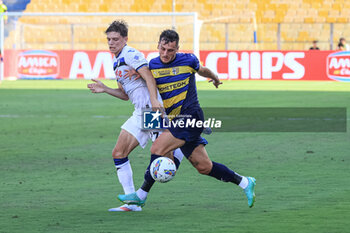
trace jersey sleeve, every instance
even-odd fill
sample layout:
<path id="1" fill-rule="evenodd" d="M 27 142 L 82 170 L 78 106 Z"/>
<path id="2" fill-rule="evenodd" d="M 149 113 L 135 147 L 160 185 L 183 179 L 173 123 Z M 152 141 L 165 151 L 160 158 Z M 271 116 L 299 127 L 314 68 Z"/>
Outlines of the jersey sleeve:
<path id="1" fill-rule="evenodd" d="M 190 59 L 191 63 L 190 65 L 194 70 L 198 71 L 200 67 L 200 63 L 198 59 L 194 54 L 190 54 Z"/>
<path id="2" fill-rule="evenodd" d="M 156 58 L 154 58 L 150 60 L 149 65 L 149 69 L 151 70 L 156 68 L 156 64 L 155 66 L 156 62 Z"/>
<path id="3" fill-rule="evenodd" d="M 142 53 L 134 49 L 130 49 L 125 56 L 125 60 L 126 64 L 130 66 L 134 69 L 137 70 L 144 66 L 148 66 L 148 61 L 147 61 Z"/>

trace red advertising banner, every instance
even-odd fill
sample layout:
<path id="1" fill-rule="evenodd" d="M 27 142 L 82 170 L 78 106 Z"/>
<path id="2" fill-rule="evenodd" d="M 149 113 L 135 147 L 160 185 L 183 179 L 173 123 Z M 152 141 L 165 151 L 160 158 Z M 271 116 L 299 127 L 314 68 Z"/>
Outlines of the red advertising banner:
<path id="1" fill-rule="evenodd" d="M 80 79 L 103 78 L 114 78 L 112 55 L 109 51 L 87 51 L 65 50 L 54 50 L 50 51 L 42 50 L 28 50 L 24 51 L 20 50 L 5 50 L 5 55 L 4 64 L 5 70 L 4 74 L 5 78 L 36 79 L 54 79 L 58 78 L 63 79 Z M 143 52 L 147 58 L 151 58 L 156 57 L 159 53 L 152 51 Z"/>
<path id="2" fill-rule="evenodd" d="M 350 51 L 200 51 L 200 59 L 203 64 L 218 74 L 219 78 L 225 80 L 323 80 L 350 81 Z M 36 50 L 28 50 L 24 51 L 12 50 L 5 50 L 6 55 L 4 60 L 5 74 L 5 78 L 38 79 L 80 79 L 103 78 L 114 78 L 114 74 L 112 60 L 112 54 L 107 51 L 87 51 L 65 50 L 56 51 Z M 159 54 L 154 51 L 142 51 L 148 60 L 157 56 Z"/>

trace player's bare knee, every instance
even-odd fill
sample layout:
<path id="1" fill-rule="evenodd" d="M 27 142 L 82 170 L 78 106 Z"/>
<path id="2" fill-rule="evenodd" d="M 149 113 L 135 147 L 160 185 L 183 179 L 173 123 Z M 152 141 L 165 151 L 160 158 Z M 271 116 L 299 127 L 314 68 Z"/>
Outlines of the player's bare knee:
<path id="1" fill-rule="evenodd" d="M 200 161 L 202 162 L 192 162 L 192 164 L 197 170 L 200 174 L 204 174 L 205 175 L 209 174 L 212 168 L 211 164 L 206 162 Z"/>
<path id="2" fill-rule="evenodd" d="M 127 157 L 128 155 L 127 153 L 117 150 L 113 150 L 112 153 L 112 157 L 115 159 L 121 159 Z"/>
<path id="3" fill-rule="evenodd" d="M 158 147 L 154 144 L 151 146 L 151 154 L 155 154 L 160 155 L 160 151 Z"/>
<path id="4" fill-rule="evenodd" d="M 150 150 L 151 152 L 151 154 L 157 154 L 155 152 L 156 150 L 152 145 Z"/>
<path id="5" fill-rule="evenodd" d="M 196 167 L 197 170 L 200 174 L 207 175 L 210 173 L 211 169 L 209 166 L 200 166 Z"/>
<path id="6" fill-rule="evenodd" d="M 203 161 L 197 162 L 199 161 L 195 161 L 191 162 L 194 167 L 195 167 L 200 174 L 207 175 L 209 174 L 212 168 L 212 163 L 208 161 L 209 162 L 205 161 Z"/>

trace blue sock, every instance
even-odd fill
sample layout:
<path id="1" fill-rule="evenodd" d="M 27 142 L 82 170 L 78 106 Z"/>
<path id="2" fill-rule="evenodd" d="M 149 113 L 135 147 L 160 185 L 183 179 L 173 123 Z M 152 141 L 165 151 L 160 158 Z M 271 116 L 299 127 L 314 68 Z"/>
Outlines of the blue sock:
<path id="1" fill-rule="evenodd" d="M 176 166 L 176 170 L 178 170 L 179 167 L 181 162 L 174 156 L 174 162 Z"/>
<path id="2" fill-rule="evenodd" d="M 121 159 L 115 158 L 113 159 L 114 161 L 115 166 L 117 169 L 122 165 L 128 161 L 128 157 L 126 157 Z"/>
<path id="3" fill-rule="evenodd" d="M 238 186 L 242 179 L 242 176 L 241 176 L 225 166 L 225 165 L 212 161 L 213 165 L 211 172 L 208 175 L 213 177 L 224 182 L 231 182 L 237 184 Z"/>
<path id="4" fill-rule="evenodd" d="M 141 185 L 141 189 L 147 192 L 149 192 L 155 181 L 152 177 L 150 173 L 150 166 L 153 161 L 158 158 L 162 156 L 154 154 L 151 154 L 151 157 L 150 162 L 146 170 L 144 177 L 144 182 L 142 186 Z"/>

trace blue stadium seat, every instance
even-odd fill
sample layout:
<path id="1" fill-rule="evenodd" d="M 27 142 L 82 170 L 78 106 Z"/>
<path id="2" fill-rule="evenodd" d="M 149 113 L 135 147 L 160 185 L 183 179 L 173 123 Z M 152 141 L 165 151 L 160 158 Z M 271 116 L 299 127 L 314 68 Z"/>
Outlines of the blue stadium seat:
<path id="1" fill-rule="evenodd" d="M 3 0 L 4 4 L 8 7 L 8 11 L 11 12 L 17 12 L 24 11 L 26 8 L 27 4 L 31 3 L 30 2 L 30 0 Z"/>
<path id="2" fill-rule="evenodd" d="M 7 6 L 8 10 L 8 12 L 21 12 L 25 10 L 28 3 L 29 5 L 30 1 L 31 0 L 3 0 L 3 3 Z M 15 25 L 16 20 L 17 22 L 17 17 L 10 17 L 8 20 L 7 24 L 5 26 L 5 38 L 9 35 L 10 31 L 14 29 Z"/>

